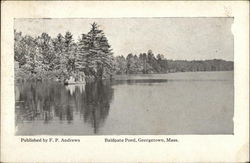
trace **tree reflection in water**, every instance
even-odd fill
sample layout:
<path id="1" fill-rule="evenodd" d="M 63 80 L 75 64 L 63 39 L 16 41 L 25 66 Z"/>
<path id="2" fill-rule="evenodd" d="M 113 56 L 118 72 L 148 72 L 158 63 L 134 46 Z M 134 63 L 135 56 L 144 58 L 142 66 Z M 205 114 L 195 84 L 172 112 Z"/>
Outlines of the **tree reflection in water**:
<path id="1" fill-rule="evenodd" d="M 93 83 L 91 83 L 87 84 L 85 88 L 86 88 L 85 93 L 86 91 L 86 106 L 83 114 L 84 116 L 84 121 L 91 123 L 94 129 L 94 133 L 97 133 L 100 126 L 100 125 L 104 123 L 104 121 L 108 115 L 110 106 L 110 102 L 112 98 L 113 94 L 113 90 L 111 89 L 110 85 L 106 85 L 101 81 Z"/>
<path id="2" fill-rule="evenodd" d="M 61 124 L 66 122 L 70 124 L 79 123 L 74 120 L 77 119 L 83 119 L 84 123 L 90 124 L 93 128 L 93 132 L 97 133 L 99 129 L 103 124 L 108 115 L 110 106 L 113 96 L 113 90 L 109 82 L 101 81 L 97 81 L 99 82 L 88 83 L 85 85 L 74 85 L 64 86 L 64 85 L 52 82 L 50 83 L 33 82 L 25 83 L 20 83 L 16 85 L 15 90 L 16 105 L 15 109 L 16 121 L 16 127 L 20 123 L 39 121 L 42 121 L 46 124 L 48 124 L 58 120 Z"/>

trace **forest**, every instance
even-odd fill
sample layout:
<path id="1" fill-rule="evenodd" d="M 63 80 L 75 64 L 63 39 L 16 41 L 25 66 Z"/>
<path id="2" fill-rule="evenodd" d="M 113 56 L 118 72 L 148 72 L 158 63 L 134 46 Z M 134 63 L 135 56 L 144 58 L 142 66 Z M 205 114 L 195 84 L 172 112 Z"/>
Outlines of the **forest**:
<path id="1" fill-rule="evenodd" d="M 136 74 L 140 73 L 144 74 L 155 73 L 165 73 L 182 72 L 203 71 L 229 71 L 233 70 L 233 62 L 231 61 L 226 61 L 221 59 L 205 60 L 195 60 L 191 61 L 183 60 L 172 60 L 164 58 L 164 54 L 157 54 L 155 58 L 155 56 L 151 50 L 150 49 L 147 53 L 143 53 L 139 54 L 139 56 L 131 54 L 132 53 L 128 54 L 126 58 L 123 56 L 119 56 L 115 57 L 116 73 L 117 74 Z"/>
<path id="2" fill-rule="evenodd" d="M 15 80 L 52 80 L 63 81 L 73 77 L 77 81 L 85 80 L 88 81 L 92 81 L 112 78 L 115 74 L 138 74 L 161 73 L 186 72 L 191 71 L 230 71 L 234 69 L 234 65 L 232 61 L 226 61 L 221 59 L 205 60 L 195 60 L 191 61 L 181 60 L 174 60 L 166 59 L 163 54 L 159 54 L 155 55 L 152 50 L 138 54 L 127 54 L 114 56 L 111 46 L 108 42 L 108 38 L 95 22 L 91 24 L 89 32 L 81 35 L 80 39 L 76 40 L 73 39 L 73 35 L 69 31 L 64 34 L 59 33 L 54 39 L 46 33 L 42 33 L 40 36 L 34 37 L 28 35 L 24 35 L 20 32 L 14 30 L 14 48 L 15 70 Z"/>

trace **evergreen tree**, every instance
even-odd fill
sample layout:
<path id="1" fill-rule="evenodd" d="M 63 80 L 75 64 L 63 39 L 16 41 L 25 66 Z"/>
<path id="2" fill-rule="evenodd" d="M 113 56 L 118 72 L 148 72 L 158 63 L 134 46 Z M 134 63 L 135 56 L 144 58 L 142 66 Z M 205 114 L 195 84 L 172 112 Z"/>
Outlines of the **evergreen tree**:
<path id="1" fill-rule="evenodd" d="M 66 64 L 67 72 L 71 75 L 75 75 L 76 67 L 76 63 L 75 65 L 76 58 L 77 48 L 75 42 L 74 44 L 73 36 L 70 32 L 66 32 L 65 36 L 63 37 L 65 38 L 64 43 L 64 52 L 63 52 L 65 57 L 64 59 L 65 63 L 63 64 Z"/>
<path id="2" fill-rule="evenodd" d="M 131 74 L 135 72 L 135 64 L 134 60 L 133 55 L 131 52 L 130 54 L 128 54 L 126 58 L 127 64 L 127 69 L 126 73 L 129 74 Z"/>
<path id="3" fill-rule="evenodd" d="M 141 73 L 143 70 L 143 61 L 142 63 L 137 55 L 136 56 L 135 54 L 133 59 L 135 64 L 135 73 L 138 72 L 136 73 Z"/>
<path id="4" fill-rule="evenodd" d="M 55 53 L 54 53 L 52 41 L 50 36 L 46 33 L 42 33 L 40 37 L 38 37 L 38 44 L 40 52 L 43 58 L 42 63 L 43 65 L 42 69 L 44 69 L 46 71 L 52 71 L 50 70 L 54 69 L 54 65 L 53 62 L 55 58 Z"/>
<path id="5" fill-rule="evenodd" d="M 76 64 L 76 70 L 80 72 L 86 71 L 85 72 L 86 74 L 87 61 L 88 49 L 87 44 L 88 46 L 87 40 L 87 36 L 86 34 L 82 34 L 82 36 L 80 40 L 79 41 L 77 48 Z"/>
<path id="6" fill-rule="evenodd" d="M 116 69 L 116 73 L 118 74 L 122 74 L 126 73 L 127 68 L 127 64 L 126 60 L 124 56 L 118 56 L 115 58 L 115 62 L 116 66 L 115 64 Z"/>
<path id="7" fill-rule="evenodd" d="M 60 32 L 54 40 L 53 38 L 53 44 L 55 56 L 54 63 L 54 71 L 56 74 L 57 78 L 63 78 L 67 76 L 67 63 L 68 61 L 65 52 L 65 41 L 64 37 Z"/>
<path id="8" fill-rule="evenodd" d="M 25 68 L 30 72 L 33 74 L 36 73 L 35 68 L 37 67 L 36 56 L 37 55 L 36 52 L 36 45 L 33 38 L 29 36 L 25 36 L 23 39 L 25 44 L 25 48 L 26 60 Z"/>
<path id="9" fill-rule="evenodd" d="M 85 57 L 85 60 L 86 66 L 84 69 L 85 74 L 91 75 L 95 77 L 97 79 L 102 79 L 102 78 L 112 74 L 112 72 L 114 69 L 114 60 L 112 51 L 107 39 L 102 30 L 99 29 L 97 24 L 94 22 L 91 26 L 91 30 L 89 31 L 87 35 L 83 35 L 82 40 L 80 43 L 79 52 L 82 54 L 79 54 L 79 58 Z M 79 68 L 79 63 L 78 66 Z"/>
<path id="10" fill-rule="evenodd" d="M 24 40 L 21 32 L 16 32 L 16 29 L 14 32 L 14 58 L 16 62 L 17 60 L 19 67 L 20 67 L 26 63 L 26 56 L 27 58 L 25 51 L 26 49 Z"/>

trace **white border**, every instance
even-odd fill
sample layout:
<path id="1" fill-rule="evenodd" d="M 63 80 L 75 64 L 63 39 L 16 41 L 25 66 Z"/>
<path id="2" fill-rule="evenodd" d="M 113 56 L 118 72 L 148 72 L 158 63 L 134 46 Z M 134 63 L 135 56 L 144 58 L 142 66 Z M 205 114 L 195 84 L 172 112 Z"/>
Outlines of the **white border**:
<path id="1" fill-rule="evenodd" d="M 118 162 L 139 162 L 195 162 L 208 162 L 212 161 L 221 162 L 236 162 L 247 161 L 249 158 L 249 74 L 249 2 L 245 1 L 239 2 L 230 1 L 228 2 L 196 1 L 185 2 L 177 1 L 178 2 L 169 1 L 165 2 L 161 1 L 155 2 L 143 1 L 125 2 L 111 1 L 94 2 L 86 1 L 87 2 L 72 1 L 68 2 L 64 1 L 40 1 L 36 2 L 32 1 L 9 1 L 5 2 L 1 2 L 1 65 L 1 162 L 84 162 Z M 57 144 L 49 143 L 20 143 L 20 136 L 14 136 L 14 90 L 13 33 L 13 26 L 14 18 L 97 18 L 142 17 L 234 17 L 234 55 L 235 69 L 234 73 L 235 83 L 235 92 L 234 135 L 180 135 L 166 136 L 179 139 L 179 143 L 104 143 L 104 138 L 110 136 L 75 136 L 71 138 L 81 138 L 81 143 L 61 143 Z M 164 136 L 115 136 L 125 138 L 123 137 L 163 138 Z M 51 136 L 35 136 L 38 137 L 53 137 Z"/>

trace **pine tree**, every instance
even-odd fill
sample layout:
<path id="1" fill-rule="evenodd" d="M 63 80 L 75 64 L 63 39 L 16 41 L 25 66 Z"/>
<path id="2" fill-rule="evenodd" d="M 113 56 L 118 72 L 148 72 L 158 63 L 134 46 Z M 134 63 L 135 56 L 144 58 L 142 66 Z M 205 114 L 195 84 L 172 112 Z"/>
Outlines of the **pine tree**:
<path id="1" fill-rule="evenodd" d="M 80 53 L 78 59 L 78 68 L 84 65 L 84 71 L 86 75 L 91 75 L 95 77 L 97 79 L 101 79 L 111 74 L 114 69 L 114 61 L 113 54 L 107 39 L 102 30 L 99 29 L 97 24 L 94 22 L 91 26 L 91 30 L 89 31 L 87 35 L 83 35 L 81 40 L 79 44 L 78 52 Z M 81 66 L 79 66 L 80 62 L 83 62 Z"/>
<path id="2" fill-rule="evenodd" d="M 135 73 L 136 67 L 134 58 L 132 53 L 131 53 L 129 54 L 128 54 L 126 58 L 127 64 L 127 72 L 125 73 L 130 74 Z"/>
<path id="3" fill-rule="evenodd" d="M 127 64 L 126 60 L 124 56 L 119 56 L 115 57 L 115 69 L 117 70 L 115 70 L 117 74 L 122 74 L 126 73 L 127 68 Z"/>
<path id="4" fill-rule="evenodd" d="M 62 60 L 64 59 L 61 59 L 65 56 L 63 56 L 64 42 L 64 38 L 60 32 L 54 40 L 53 39 L 53 44 L 55 55 L 54 65 L 55 70 L 62 70 L 65 64 L 63 64 Z"/>
<path id="5" fill-rule="evenodd" d="M 37 67 L 36 62 L 36 46 L 35 42 L 33 38 L 29 36 L 25 36 L 23 40 L 24 40 L 25 46 L 26 61 L 25 68 L 30 72 L 33 74 L 36 73 L 35 68 Z"/>
<path id="6" fill-rule="evenodd" d="M 17 60 L 19 67 L 20 67 L 25 64 L 26 64 L 26 55 L 25 50 L 26 50 L 24 39 L 21 32 L 16 32 L 16 30 L 14 30 L 14 58 L 16 62 Z"/>
<path id="7" fill-rule="evenodd" d="M 55 54 L 53 48 L 53 46 L 51 38 L 47 33 L 42 33 L 40 37 L 38 37 L 38 44 L 40 52 L 43 58 L 42 63 L 43 63 L 42 68 L 45 71 L 50 71 L 54 69 L 54 66 L 53 62 L 55 58 Z"/>
<path id="8" fill-rule="evenodd" d="M 64 53 L 63 51 L 65 58 L 65 62 L 67 69 L 68 74 L 71 75 L 75 75 L 75 69 L 76 65 L 75 64 L 76 56 L 76 52 L 77 48 L 75 42 L 74 44 L 73 36 L 70 32 L 66 32 L 66 33 L 64 37 Z"/>
<path id="9" fill-rule="evenodd" d="M 77 48 L 76 64 L 76 69 L 78 72 L 82 72 L 85 71 L 86 66 L 87 62 L 87 51 L 88 53 L 87 44 L 87 38 L 86 34 L 82 34 L 82 36 L 80 40 L 79 41 Z"/>

